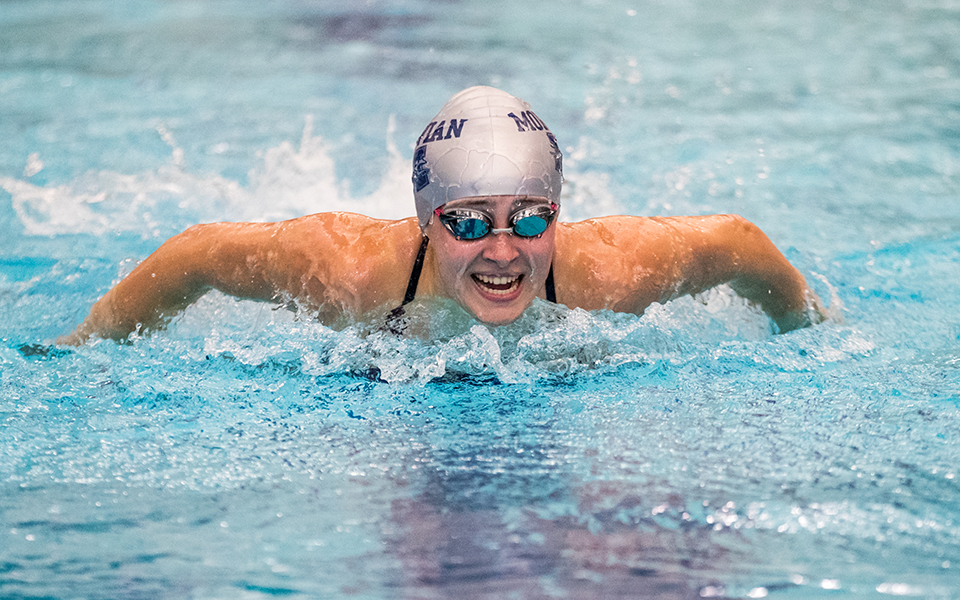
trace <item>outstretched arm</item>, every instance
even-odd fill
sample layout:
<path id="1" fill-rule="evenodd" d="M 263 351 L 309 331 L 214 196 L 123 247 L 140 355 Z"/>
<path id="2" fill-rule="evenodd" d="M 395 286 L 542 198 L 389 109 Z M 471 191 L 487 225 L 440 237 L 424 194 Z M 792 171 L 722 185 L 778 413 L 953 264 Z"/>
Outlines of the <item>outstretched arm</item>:
<path id="1" fill-rule="evenodd" d="M 84 322 L 72 333 L 56 340 L 58 344 L 79 344 L 94 336 L 122 340 L 135 330 L 148 330 L 163 326 L 167 320 L 188 306 L 209 290 L 217 288 L 236 296 L 250 299 L 269 300 L 277 293 L 264 277 L 258 259 L 276 224 L 235 224 L 221 223 L 194 226 L 167 241 L 97 302 Z"/>
<path id="2" fill-rule="evenodd" d="M 403 296 L 405 279 L 397 274 L 409 272 L 421 238 L 415 217 L 391 222 L 356 214 L 332 212 L 314 214 L 278 223 L 221 223 L 197 225 L 167 241 L 95 304 L 86 320 L 71 334 L 57 339 L 59 344 L 79 344 L 94 336 L 121 340 L 136 330 L 147 331 L 165 326 L 166 322 L 212 288 L 239 298 L 266 301 L 295 300 L 314 313 L 321 322 L 332 324 L 345 315 L 359 316 L 391 304 L 396 305 Z"/>
<path id="3" fill-rule="evenodd" d="M 818 297 L 809 289 L 801 273 L 793 267 L 759 228 L 737 215 L 713 215 L 709 216 L 651 218 L 624 216 L 600 218 L 561 226 L 557 232 L 557 259 L 555 263 L 558 280 L 572 283 L 559 291 L 558 298 L 563 303 L 591 310 L 603 308 L 640 314 L 651 304 L 701 292 L 724 283 L 730 284 L 737 293 L 759 304 L 783 332 L 823 321 Z"/>
<path id="4" fill-rule="evenodd" d="M 803 276 L 783 255 L 757 226 L 737 215 L 718 215 L 709 217 L 694 217 L 672 224 L 687 241 L 681 252 L 678 295 L 697 293 L 726 282 L 740 295 L 758 304 L 776 323 L 781 333 L 821 322 L 824 318 L 819 299 L 808 286 Z"/>

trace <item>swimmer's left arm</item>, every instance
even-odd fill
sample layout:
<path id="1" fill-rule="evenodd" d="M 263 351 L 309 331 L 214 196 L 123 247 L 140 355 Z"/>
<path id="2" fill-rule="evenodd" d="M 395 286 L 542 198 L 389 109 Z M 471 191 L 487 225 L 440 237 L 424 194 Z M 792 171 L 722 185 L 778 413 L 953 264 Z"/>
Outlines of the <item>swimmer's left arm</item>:
<path id="1" fill-rule="evenodd" d="M 665 226 L 674 232 L 678 242 L 673 244 L 677 269 L 674 275 L 673 297 L 698 293 L 724 283 L 729 284 L 739 295 L 758 304 L 776 323 L 781 333 L 818 323 L 824 320 L 823 311 L 818 297 L 809 287 L 803 276 L 786 258 L 756 225 L 737 215 L 714 215 L 702 217 L 686 217 L 663 220 Z"/>
<path id="2" fill-rule="evenodd" d="M 559 282 L 571 282 L 558 290 L 558 300 L 569 306 L 589 310 L 604 309 L 641 314 L 653 303 L 661 303 L 687 295 L 697 294 L 726 282 L 741 296 L 759 304 L 783 332 L 818 323 L 824 319 L 820 301 L 808 286 L 802 274 L 794 268 L 760 229 L 736 214 L 692 217 L 656 217 L 616 216 L 560 225 L 557 230 L 556 274 Z"/>

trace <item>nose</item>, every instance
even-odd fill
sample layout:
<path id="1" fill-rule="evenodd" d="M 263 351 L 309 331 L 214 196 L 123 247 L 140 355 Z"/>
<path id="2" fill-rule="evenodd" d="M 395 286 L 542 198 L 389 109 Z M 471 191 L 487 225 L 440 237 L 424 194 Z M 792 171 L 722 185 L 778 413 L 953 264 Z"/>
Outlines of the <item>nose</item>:
<path id="1" fill-rule="evenodd" d="M 516 237 L 509 232 L 513 230 L 494 229 L 492 234 L 486 244 L 483 253 L 483 257 L 500 265 L 505 265 L 509 263 L 520 255 L 515 245 Z"/>

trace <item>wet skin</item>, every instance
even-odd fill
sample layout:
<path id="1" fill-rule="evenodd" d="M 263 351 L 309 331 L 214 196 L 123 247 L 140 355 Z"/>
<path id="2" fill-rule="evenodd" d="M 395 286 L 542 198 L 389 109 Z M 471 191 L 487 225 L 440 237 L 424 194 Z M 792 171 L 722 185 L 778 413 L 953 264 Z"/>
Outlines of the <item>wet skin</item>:
<path id="1" fill-rule="evenodd" d="M 552 223 L 540 238 L 521 238 L 510 232 L 493 233 L 474 241 L 459 240 L 436 218 L 422 232 L 415 217 L 390 222 L 350 213 L 319 213 L 277 223 L 217 223 L 197 225 L 167 241 L 98 301 L 74 332 L 57 339 L 57 343 L 80 344 L 92 336 L 123 340 L 133 331 L 161 330 L 169 320 L 212 288 L 235 297 L 287 304 L 293 302 L 325 324 L 339 328 L 359 319 L 378 321 L 401 302 L 424 232 L 430 239 L 416 297 L 450 297 L 481 322 L 497 325 L 515 321 L 536 297 L 545 298 L 545 281 L 553 264 L 558 302 L 571 308 L 641 313 L 652 303 L 666 301 L 728 283 L 739 295 L 759 304 L 783 332 L 822 321 L 823 309 L 801 275 L 755 225 L 735 215 L 680 217 L 609 216 L 573 223 Z M 457 200 L 458 205 L 487 211 L 496 229 L 506 229 L 510 216 L 521 207 L 547 203 L 541 198 L 492 196 Z"/>

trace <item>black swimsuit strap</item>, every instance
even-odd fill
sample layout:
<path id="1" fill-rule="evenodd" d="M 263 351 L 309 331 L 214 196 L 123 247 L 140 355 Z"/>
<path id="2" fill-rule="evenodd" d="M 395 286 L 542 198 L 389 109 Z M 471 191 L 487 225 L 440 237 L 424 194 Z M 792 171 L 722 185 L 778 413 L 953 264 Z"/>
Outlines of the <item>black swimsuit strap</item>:
<path id="1" fill-rule="evenodd" d="M 405 305 L 411 302 L 415 299 L 417 289 L 429 240 L 426 236 L 424 236 L 418 251 L 405 294 L 401 306 Z"/>
<path id="2" fill-rule="evenodd" d="M 552 303 L 556 303 L 556 296 L 554 278 L 554 274 L 552 262 L 550 268 L 545 284 L 546 290 L 546 300 Z"/>
<path id="3" fill-rule="evenodd" d="M 404 306 L 415 299 L 417 289 L 423 266 L 426 251 L 429 239 L 425 235 L 421 242 L 411 273 L 407 288 L 402 303 L 387 314 L 383 329 L 395 335 L 402 335 L 405 328 L 405 324 L 402 320 L 405 313 Z"/>

